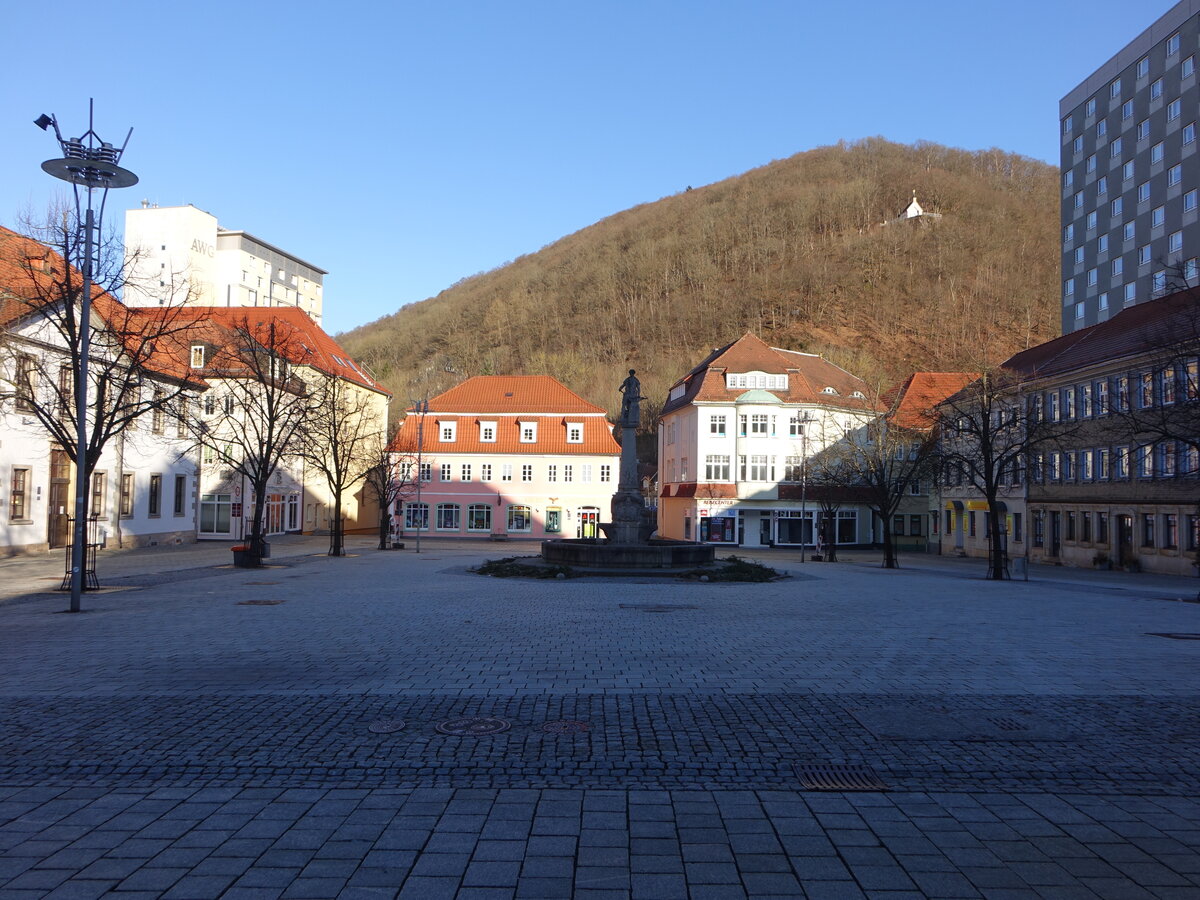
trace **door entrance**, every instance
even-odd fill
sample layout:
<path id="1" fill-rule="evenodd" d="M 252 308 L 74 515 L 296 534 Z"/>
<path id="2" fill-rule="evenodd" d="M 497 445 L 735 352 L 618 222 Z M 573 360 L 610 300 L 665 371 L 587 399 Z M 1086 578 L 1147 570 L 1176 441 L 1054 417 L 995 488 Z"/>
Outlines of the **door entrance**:
<path id="1" fill-rule="evenodd" d="M 760 518 L 759 541 L 762 546 L 771 546 L 772 542 L 771 527 L 771 519 L 769 514 L 763 513 Z"/>
<path id="2" fill-rule="evenodd" d="M 596 538 L 599 534 L 599 509 L 595 507 L 585 507 L 579 509 L 577 513 L 578 519 L 577 532 L 577 536 L 581 538 Z"/>
<path id="3" fill-rule="evenodd" d="M 268 494 L 265 512 L 265 533 L 274 535 L 284 532 L 284 494 Z"/>
<path id="4" fill-rule="evenodd" d="M 1050 512 L 1050 555 L 1056 558 L 1060 556 L 1061 550 L 1061 513 L 1057 511 Z"/>
<path id="5" fill-rule="evenodd" d="M 1133 539 L 1133 519 L 1131 515 L 1119 515 L 1117 519 L 1118 529 L 1118 563 L 1123 566 L 1127 565 L 1134 560 Z"/>
<path id="6" fill-rule="evenodd" d="M 68 508 L 70 491 L 70 481 L 71 465 L 66 451 L 61 449 L 53 449 L 50 455 L 50 463 L 48 542 L 49 549 L 64 548 L 68 542 L 70 528 Z"/>

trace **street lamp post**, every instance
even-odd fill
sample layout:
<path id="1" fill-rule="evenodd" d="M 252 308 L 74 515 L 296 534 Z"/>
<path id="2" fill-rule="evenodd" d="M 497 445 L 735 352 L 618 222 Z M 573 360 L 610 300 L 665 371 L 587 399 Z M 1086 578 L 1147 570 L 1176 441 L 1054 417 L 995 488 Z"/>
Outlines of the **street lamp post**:
<path id="1" fill-rule="evenodd" d="M 808 524 L 807 513 L 807 433 L 808 425 L 814 420 L 807 411 L 800 420 L 801 432 L 801 502 L 802 506 L 801 527 L 801 563 L 805 563 L 806 540 L 805 529 Z"/>
<path id="2" fill-rule="evenodd" d="M 132 186 L 138 182 L 137 176 L 118 165 L 132 132 L 131 127 L 121 148 L 102 141 L 93 129 L 93 101 L 89 100 L 89 129 L 82 137 L 64 139 L 53 115 L 42 114 L 34 123 L 44 130 L 52 125 L 63 156 L 43 162 L 41 166 L 46 173 L 73 184 L 77 229 L 84 205 L 82 228 L 84 247 L 80 268 L 83 279 L 78 327 L 79 358 L 75 403 L 76 427 L 76 467 L 74 517 L 72 540 L 70 612 L 80 612 L 84 577 L 86 542 L 86 505 L 88 494 L 87 454 L 88 440 L 88 374 L 92 283 L 98 248 L 97 237 L 101 229 L 108 189 Z M 99 211 L 94 210 L 92 194 L 100 191 Z M 82 187 L 86 200 L 80 196 Z"/>
<path id="3" fill-rule="evenodd" d="M 416 401 L 416 410 L 419 414 L 418 425 L 418 444 L 416 490 L 416 532 L 415 551 L 418 555 L 421 551 L 420 546 L 422 525 L 422 521 L 428 522 L 428 518 L 424 514 L 424 509 L 421 505 L 421 486 L 423 478 L 423 433 L 425 416 L 428 411 L 428 399 Z"/>

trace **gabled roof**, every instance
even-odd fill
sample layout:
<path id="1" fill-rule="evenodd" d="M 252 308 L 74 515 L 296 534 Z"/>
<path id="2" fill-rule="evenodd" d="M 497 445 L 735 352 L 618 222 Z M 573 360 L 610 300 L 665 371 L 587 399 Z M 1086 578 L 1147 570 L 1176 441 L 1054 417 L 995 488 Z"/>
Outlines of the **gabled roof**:
<path id="1" fill-rule="evenodd" d="M 620 448 L 614 438 L 604 410 L 584 400 L 549 375 L 528 376 L 475 376 L 428 401 L 429 411 L 424 417 L 423 453 L 547 454 L 619 454 Z M 389 447 L 395 452 L 417 452 L 420 417 L 411 409 Z M 537 424 L 537 440 L 532 443 L 520 442 L 520 423 L 533 422 Z M 456 440 L 444 443 L 439 441 L 438 426 L 450 422 L 456 423 Z M 581 423 L 583 427 L 583 442 L 567 442 L 567 422 Z M 480 423 L 484 421 L 496 421 L 495 441 L 480 441 Z"/>
<path id="2" fill-rule="evenodd" d="M 1017 353 L 1002 364 L 1003 368 L 1026 377 L 1042 377 L 1068 373 L 1118 360 L 1153 353 L 1180 341 L 1200 341 L 1200 294 L 1193 290 L 1185 290 L 1145 303 L 1126 308 L 1108 320 L 1079 330 Z"/>
<path id="3" fill-rule="evenodd" d="M 481 441 L 480 422 L 488 420 L 476 415 L 459 415 L 431 412 L 424 416 L 423 434 L 421 427 L 422 416 L 412 413 L 404 419 L 389 446 L 389 451 L 414 454 L 419 450 L 431 457 L 448 454 L 527 455 L 619 455 L 620 448 L 613 436 L 611 427 L 604 417 L 575 418 L 570 415 L 524 415 L 496 419 L 494 441 Z M 577 422 L 583 426 L 582 442 L 567 442 L 567 422 Z M 536 441 L 521 442 L 521 424 L 529 422 L 536 423 Z M 456 424 L 454 442 L 440 441 L 440 427 L 449 423 Z"/>
<path id="4" fill-rule="evenodd" d="M 520 414 L 607 415 L 605 410 L 584 400 L 552 377 L 543 375 L 482 375 L 472 377 L 428 401 L 430 412 L 449 412 L 506 415 Z"/>
<path id="5" fill-rule="evenodd" d="M 884 400 L 890 410 L 890 418 L 893 423 L 903 428 L 918 430 L 931 428 L 936 422 L 935 408 L 949 397 L 955 394 L 979 377 L 977 373 L 948 372 L 916 372 L 908 377 L 901 385 L 885 394 Z"/>
<path id="6" fill-rule="evenodd" d="M 822 405 L 867 410 L 871 408 L 867 398 L 867 385 L 859 378 L 817 355 L 771 347 L 755 335 L 748 332 L 737 340 L 715 350 L 672 387 L 662 413 L 666 414 L 694 402 L 735 402 L 747 388 L 726 388 L 725 373 L 744 373 L 758 371 L 770 374 L 788 374 L 788 389 L 764 389 L 782 403 L 818 403 Z M 678 397 L 670 398 L 681 385 L 685 389 Z"/>
<path id="7" fill-rule="evenodd" d="M 215 307 L 186 306 L 169 308 L 144 307 L 146 315 L 160 314 L 190 319 L 194 326 L 188 335 L 191 340 L 210 344 L 217 347 L 228 346 L 232 335 L 243 330 L 266 344 L 272 344 L 293 365 L 311 367 L 326 374 L 338 377 L 383 394 L 391 395 L 302 310 L 294 307 Z M 186 361 L 186 347 L 179 347 L 176 354 Z M 272 326 L 275 330 L 273 338 L 270 333 Z"/>
<path id="8" fill-rule="evenodd" d="M 55 306 L 61 296 L 58 286 L 69 269 L 75 284 L 82 288 L 82 273 L 68 266 L 61 255 L 44 244 L 0 226 L 0 327 L 10 327 L 24 317 Z M 179 335 L 165 336 L 148 310 L 128 307 L 100 287 L 92 285 L 92 315 L 107 323 L 111 334 L 121 339 L 130 353 L 141 360 L 148 370 L 202 387 L 204 382 L 171 351 L 170 345 Z"/>

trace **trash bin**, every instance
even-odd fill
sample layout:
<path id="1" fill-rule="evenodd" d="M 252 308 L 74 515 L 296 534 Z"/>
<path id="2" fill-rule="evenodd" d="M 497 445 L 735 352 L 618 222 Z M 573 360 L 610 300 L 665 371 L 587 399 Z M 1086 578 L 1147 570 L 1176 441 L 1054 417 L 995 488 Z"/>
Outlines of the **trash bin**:
<path id="1" fill-rule="evenodd" d="M 1028 580 L 1027 559 L 1023 557 L 1010 558 L 1010 568 L 1012 580 Z"/>

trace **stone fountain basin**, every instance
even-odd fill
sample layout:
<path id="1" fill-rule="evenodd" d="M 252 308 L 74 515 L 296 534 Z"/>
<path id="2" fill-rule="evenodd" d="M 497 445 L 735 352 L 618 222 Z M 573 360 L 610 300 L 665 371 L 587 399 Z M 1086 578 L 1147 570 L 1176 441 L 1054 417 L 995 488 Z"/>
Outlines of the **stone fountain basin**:
<path id="1" fill-rule="evenodd" d="M 678 568 L 685 569 L 712 564 L 715 558 L 715 546 L 691 542 L 656 539 L 644 544 L 612 543 L 599 539 L 562 539 L 544 541 L 541 546 L 541 557 L 545 562 L 583 568 L 644 569 Z"/>

